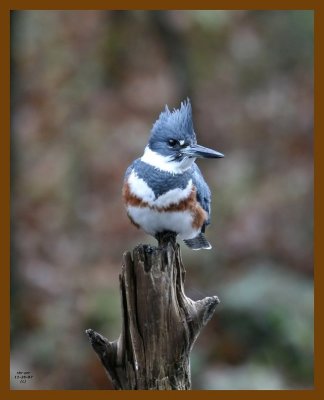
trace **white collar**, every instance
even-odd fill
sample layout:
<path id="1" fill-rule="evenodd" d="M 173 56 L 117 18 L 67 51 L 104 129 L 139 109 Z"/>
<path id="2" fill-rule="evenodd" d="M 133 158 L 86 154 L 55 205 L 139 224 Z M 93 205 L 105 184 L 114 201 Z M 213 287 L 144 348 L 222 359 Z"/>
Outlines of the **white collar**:
<path id="1" fill-rule="evenodd" d="M 181 174 L 191 167 L 195 160 L 195 158 L 186 158 L 180 162 L 176 161 L 172 161 L 172 156 L 163 156 L 153 151 L 147 145 L 146 147 L 143 156 L 141 157 L 141 161 L 146 163 L 162 171 L 168 172 L 174 174 Z"/>

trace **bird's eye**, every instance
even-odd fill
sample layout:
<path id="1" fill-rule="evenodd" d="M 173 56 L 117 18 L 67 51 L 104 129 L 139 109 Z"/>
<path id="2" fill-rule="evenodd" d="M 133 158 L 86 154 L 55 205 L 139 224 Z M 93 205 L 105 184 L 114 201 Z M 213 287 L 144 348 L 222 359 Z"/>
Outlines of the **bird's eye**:
<path id="1" fill-rule="evenodd" d="M 174 139 L 169 139 L 168 141 L 168 145 L 171 147 L 175 147 L 178 143 L 178 141 Z"/>

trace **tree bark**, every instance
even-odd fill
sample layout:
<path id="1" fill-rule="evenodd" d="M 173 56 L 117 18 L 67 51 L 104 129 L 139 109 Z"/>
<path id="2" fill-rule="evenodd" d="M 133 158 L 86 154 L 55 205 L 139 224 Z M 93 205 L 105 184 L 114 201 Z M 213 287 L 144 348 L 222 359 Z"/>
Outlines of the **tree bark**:
<path id="1" fill-rule="evenodd" d="M 159 242 L 159 247 L 152 247 L 148 245 L 138 245 L 133 251 L 133 260 L 129 251 L 124 253 L 122 269 L 120 276 L 120 286 L 122 305 L 122 317 L 123 321 L 121 335 L 116 341 L 110 342 L 104 337 L 90 328 L 86 331 L 93 348 L 99 357 L 115 388 L 127 390 L 187 390 L 191 388 L 190 365 L 189 357 L 191 349 L 201 330 L 211 318 L 219 301 L 217 297 L 207 297 L 199 301 L 193 301 L 185 295 L 184 290 L 185 269 L 182 263 L 179 245 L 175 242 L 175 236 L 162 235 L 157 238 Z"/>

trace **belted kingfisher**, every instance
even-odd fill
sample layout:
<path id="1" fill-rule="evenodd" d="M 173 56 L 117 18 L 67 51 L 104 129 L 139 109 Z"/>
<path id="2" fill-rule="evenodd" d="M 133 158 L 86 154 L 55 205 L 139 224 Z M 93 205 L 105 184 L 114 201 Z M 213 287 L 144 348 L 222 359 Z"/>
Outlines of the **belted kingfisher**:
<path id="1" fill-rule="evenodd" d="M 211 249 L 211 245 L 204 236 L 205 228 L 210 222 L 211 192 L 195 162 L 196 158 L 222 158 L 223 154 L 211 149 L 198 145 L 192 119 L 192 111 L 190 100 L 182 102 L 180 108 L 170 111 L 167 105 L 152 128 L 148 143 L 142 157 L 135 160 L 126 170 L 123 188 L 123 198 L 129 218 L 136 227 L 141 228 L 147 233 L 155 237 L 166 230 L 176 233 L 192 250 Z"/>

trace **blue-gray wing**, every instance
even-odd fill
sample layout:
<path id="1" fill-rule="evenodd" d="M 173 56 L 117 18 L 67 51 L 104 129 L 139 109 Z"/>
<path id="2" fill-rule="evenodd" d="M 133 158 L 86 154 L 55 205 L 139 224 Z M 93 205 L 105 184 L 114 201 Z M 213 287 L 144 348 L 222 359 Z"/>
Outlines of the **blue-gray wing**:
<path id="1" fill-rule="evenodd" d="M 208 216 L 208 219 L 204 225 L 202 231 L 204 232 L 205 225 L 209 225 L 210 221 L 210 211 L 211 197 L 211 193 L 209 188 L 202 175 L 200 170 L 196 164 L 194 162 L 193 167 L 193 184 L 195 185 L 197 192 L 197 199 L 201 205 L 203 209 L 207 212 Z"/>

